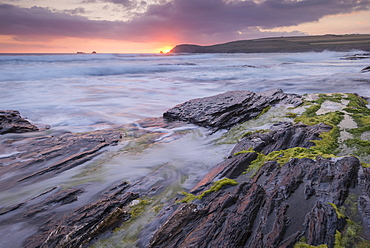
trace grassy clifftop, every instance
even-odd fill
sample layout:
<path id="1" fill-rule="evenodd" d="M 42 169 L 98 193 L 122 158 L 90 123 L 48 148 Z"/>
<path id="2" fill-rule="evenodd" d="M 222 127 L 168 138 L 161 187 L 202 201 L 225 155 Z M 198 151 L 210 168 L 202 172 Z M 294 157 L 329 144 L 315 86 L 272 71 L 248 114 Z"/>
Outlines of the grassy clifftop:
<path id="1" fill-rule="evenodd" d="M 186 44 L 178 45 L 171 50 L 171 53 L 260 53 L 283 52 L 305 52 L 314 51 L 318 52 L 326 50 L 335 51 L 349 51 L 355 49 L 357 50 L 370 51 L 370 34 L 352 34 L 350 35 L 333 35 L 311 36 L 278 37 L 236 41 L 208 46 L 203 46 Z"/>

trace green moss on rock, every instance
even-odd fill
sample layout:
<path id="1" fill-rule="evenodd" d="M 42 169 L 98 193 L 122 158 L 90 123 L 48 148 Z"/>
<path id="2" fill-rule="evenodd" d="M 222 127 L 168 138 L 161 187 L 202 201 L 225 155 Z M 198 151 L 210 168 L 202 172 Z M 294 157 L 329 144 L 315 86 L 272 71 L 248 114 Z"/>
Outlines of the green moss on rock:
<path id="1" fill-rule="evenodd" d="M 221 180 L 213 182 L 213 185 L 207 190 L 203 192 L 199 195 L 194 195 L 186 192 L 182 192 L 185 196 L 186 197 L 182 199 L 177 202 L 189 203 L 194 200 L 197 199 L 201 199 L 207 194 L 212 193 L 210 192 L 215 192 L 221 189 L 223 186 L 228 185 L 236 185 L 238 184 L 235 180 L 227 178 L 226 178 L 221 179 Z"/>
<path id="2" fill-rule="evenodd" d="M 356 150 L 354 153 L 354 155 L 358 155 L 357 156 L 370 154 L 370 141 L 358 139 L 348 139 L 350 140 L 346 140 L 345 142 L 349 147 L 353 147 L 357 149 Z"/>
<path id="3" fill-rule="evenodd" d="M 310 245 L 306 243 L 302 242 L 299 242 L 295 244 L 294 247 L 295 248 L 327 248 L 329 247 L 325 244 L 320 245 L 316 246 Z"/>

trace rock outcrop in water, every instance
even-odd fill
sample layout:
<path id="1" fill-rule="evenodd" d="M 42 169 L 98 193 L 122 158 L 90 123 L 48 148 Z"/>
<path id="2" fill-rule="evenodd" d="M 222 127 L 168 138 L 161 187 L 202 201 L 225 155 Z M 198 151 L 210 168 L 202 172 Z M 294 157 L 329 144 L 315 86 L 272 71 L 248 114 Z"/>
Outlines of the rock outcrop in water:
<path id="1" fill-rule="evenodd" d="M 210 97 L 190 100 L 182 104 L 175 106 L 164 113 L 163 116 L 166 120 L 173 121 L 183 121 L 192 123 L 200 126 L 216 128 L 217 129 L 230 128 L 236 124 L 244 122 L 256 117 L 269 107 L 276 104 L 291 104 L 294 106 L 299 106 L 302 102 L 301 96 L 294 94 L 287 94 L 280 90 L 273 90 L 259 93 L 255 93 L 247 90 L 242 91 L 232 91 Z"/>
<path id="2" fill-rule="evenodd" d="M 327 244 L 330 248 L 334 246 L 336 230 L 342 230 L 345 223 L 330 203 L 339 208 L 345 205 L 345 201 L 350 192 L 354 192 L 358 184 L 358 174 L 360 167 L 360 163 L 356 157 L 345 157 L 338 159 L 327 159 L 319 158 L 315 160 L 305 158 L 299 159 L 295 158 L 280 166 L 275 160 L 264 164 L 252 179 L 242 174 L 257 157 L 257 152 L 268 154 L 272 152 L 297 147 L 309 147 L 312 139 L 317 139 L 320 133 L 328 130 L 329 126 L 323 125 L 310 126 L 296 125 L 274 131 L 268 134 L 256 134 L 245 137 L 233 150 L 230 158 L 218 165 L 191 193 L 196 194 L 205 190 L 211 185 L 215 178 L 229 177 L 238 181 L 239 185 L 210 193 L 201 199 L 194 202 L 171 206 L 175 211 L 164 223 L 151 240 L 149 247 L 293 247 L 303 236 L 306 243 L 313 245 Z M 243 153 L 235 155 L 238 151 L 252 149 L 256 152 Z M 361 174 L 369 171 L 361 169 Z M 368 197 L 368 192 L 364 190 L 364 195 Z"/>
<path id="3" fill-rule="evenodd" d="M 184 197 L 179 196 L 167 204 L 153 221 L 156 225 L 143 228 L 138 243 L 139 247 L 305 247 L 311 245 L 323 247 L 350 247 L 355 244 L 362 248 L 370 245 L 370 168 L 353 156 L 336 157 L 332 154 L 341 144 L 336 144 L 339 138 L 349 146 L 353 142 L 362 149 L 368 144 L 365 140 L 358 141 L 349 134 L 351 124 L 341 122 L 353 118 L 366 125 L 359 127 L 363 135 L 367 129 L 366 120 L 370 114 L 363 99 L 354 95 L 333 94 L 314 100 L 311 106 L 293 122 L 274 123 L 269 130 L 245 133 L 225 160 L 217 165 Z M 63 172 L 69 171 L 104 154 L 112 147 L 124 141 L 134 141 L 146 147 L 162 137 L 163 133 L 154 131 L 153 127 L 172 128 L 187 122 L 214 129 L 226 129 L 259 116 L 271 106 L 281 105 L 295 107 L 303 103 L 302 97 L 294 94 L 285 94 L 280 89 L 259 93 L 244 91 L 232 91 L 212 97 L 191 100 L 167 111 L 162 118 L 152 118 L 115 128 L 78 134 L 66 133 L 51 135 L 42 134 L 25 137 L 15 134 L 4 139 L 0 145 L 0 176 L 0 189 L 9 191 L 18 184 L 30 185 L 49 180 Z M 15 205 L 0 209 L 0 228 L 8 232 L 21 228 L 22 232 L 14 233 L 14 237 L 2 237 L 2 244 L 23 247 L 85 247 L 104 234 L 132 218 L 131 209 L 140 198 L 154 196 L 161 193 L 168 183 L 166 178 L 159 179 L 155 177 L 161 168 L 135 182 L 115 182 L 102 192 L 92 193 L 88 183 L 66 188 L 54 187 Z M 22 236 L 23 230 L 32 230 L 32 235 Z M 133 145 L 124 149 L 135 149 Z M 333 112 L 334 107 L 339 109 Z"/>
<path id="4" fill-rule="evenodd" d="M 21 117 L 19 111 L 13 110 L 0 110 L 0 134 L 11 133 L 16 133 L 31 132 L 40 130 L 36 127 L 37 126 L 31 124 L 30 122 L 25 119 Z"/>
<path id="5" fill-rule="evenodd" d="M 310 110 L 298 120 L 310 123 L 327 119 L 329 125 L 321 123 L 313 125 L 282 123 L 272 126 L 269 132 L 247 134 L 233 149 L 228 159 L 218 165 L 209 173 L 183 198 L 168 206 L 157 219 L 155 223 L 161 223 L 160 227 L 155 231 L 150 241 L 143 239 L 141 245 L 149 247 L 309 247 L 352 247 L 356 244 L 360 247 L 368 247 L 370 243 L 370 194 L 369 167 L 362 167 L 358 158 L 352 156 L 336 157 L 330 153 L 338 146 L 337 139 L 341 132 L 337 126 L 343 115 L 348 115 L 352 111 L 356 114 L 354 101 L 364 108 L 362 99 L 353 100 L 339 96 L 326 96 L 329 100 L 319 100 L 319 105 L 311 107 L 317 112 L 324 103 L 329 107 L 335 109 L 327 102 L 339 102 L 347 104 L 352 101 L 351 108 L 343 112 L 322 111 L 321 116 Z M 181 120 L 184 113 L 192 113 L 196 111 L 190 101 L 175 108 L 183 108 L 170 118 L 175 120 L 177 114 Z M 234 180 L 232 184 L 215 191 L 213 187 L 226 178 Z M 197 123 L 196 117 L 186 119 L 192 123 Z M 195 103 L 202 102 L 202 99 L 195 99 Z M 203 107 L 209 111 L 216 109 Z M 204 102 L 212 102 L 210 98 Z M 238 186 L 232 186 L 238 181 Z M 208 123 L 215 121 L 211 118 Z M 330 135 L 322 136 L 325 132 Z M 211 112 L 206 116 L 212 116 Z"/>
<path id="6" fill-rule="evenodd" d="M 40 228 L 37 234 L 30 237 L 26 242 L 26 247 L 82 247 L 97 237 L 101 234 L 118 226 L 131 218 L 128 206 L 133 200 L 137 199 L 140 195 L 126 191 L 130 185 L 125 182 L 110 190 L 114 192 L 106 192 L 98 201 L 81 207 L 76 209 L 71 213 L 60 218 L 53 216 Z M 51 204 L 50 208 L 54 208 L 59 203 L 58 198 L 60 194 L 65 195 L 64 191 L 39 204 L 40 210 L 36 207 L 27 213 L 25 217 L 30 217 L 39 211 L 41 212 Z M 69 197 L 66 201 L 74 201 L 76 198 Z M 79 192 L 79 190 L 74 190 L 72 196 Z"/>
<path id="7" fill-rule="evenodd" d="M 364 68 L 360 71 L 361 73 L 370 72 L 370 66 L 368 66 Z"/>

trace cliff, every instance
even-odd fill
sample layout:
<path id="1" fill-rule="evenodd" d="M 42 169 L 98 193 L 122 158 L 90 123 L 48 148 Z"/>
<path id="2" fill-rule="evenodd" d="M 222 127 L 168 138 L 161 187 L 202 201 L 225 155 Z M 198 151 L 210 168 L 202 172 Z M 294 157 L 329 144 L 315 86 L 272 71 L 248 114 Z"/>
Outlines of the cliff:
<path id="1" fill-rule="evenodd" d="M 325 50 L 334 51 L 346 51 L 355 50 L 370 51 L 370 35 L 334 35 L 312 36 L 278 37 L 235 41 L 226 43 L 207 46 L 203 46 L 186 44 L 178 45 L 171 50 L 170 53 L 265 53 L 288 52 L 320 52 Z"/>

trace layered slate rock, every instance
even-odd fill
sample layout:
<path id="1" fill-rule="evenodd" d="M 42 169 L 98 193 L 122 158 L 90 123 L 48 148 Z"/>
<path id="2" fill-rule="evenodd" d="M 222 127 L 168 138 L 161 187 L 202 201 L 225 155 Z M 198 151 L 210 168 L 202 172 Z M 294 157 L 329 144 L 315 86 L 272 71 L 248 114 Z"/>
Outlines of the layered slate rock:
<path id="1" fill-rule="evenodd" d="M 113 229 L 131 218 L 129 211 L 129 206 L 135 198 L 151 194 L 167 183 L 152 179 L 155 177 L 154 173 L 148 178 L 144 178 L 132 185 L 126 182 L 111 182 L 112 186 L 103 192 L 95 192 L 98 186 L 88 183 L 82 183 L 78 186 L 64 189 L 58 186 L 47 189 L 48 181 L 62 173 L 83 165 L 107 152 L 121 141 L 126 141 L 137 149 L 144 149 L 165 134 L 161 132 L 151 131 L 144 128 L 172 128 L 161 118 L 148 118 L 133 124 L 124 125 L 113 128 L 82 133 L 54 133 L 50 135 L 43 134 L 28 136 L 10 136 L 0 142 L 0 173 L 2 177 L 0 181 L 0 188 L 5 191 L 16 190 L 18 185 L 26 186 L 46 181 L 46 190 L 36 195 L 27 195 L 24 201 L 5 207 L 0 205 L 0 229 L 2 234 L 15 228 L 22 227 L 22 232 L 17 232 L 3 238 L 1 243 L 19 247 L 82 247 L 90 243 L 100 235 Z M 34 233 L 28 237 L 22 233 Z M 136 146 L 138 142 L 142 147 Z"/>
<path id="2" fill-rule="evenodd" d="M 104 153 L 105 148 L 116 145 L 123 140 L 133 140 L 145 137 L 145 141 L 148 145 L 163 135 L 162 133 L 148 130 L 137 126 L 152 127 L 170 127 L 162 118 L 149 118 L 141 121 L 136 124 L 129 124 L 120 126 L 113 128 L 82 133 L 56 133 L 52 135 L 42 135 L 35 137 L 17 137 L 9 138 L 0 145 L 0 154 L 4 154 L 0 158 L 0 173 L 11 175 L 0 181 L 0 186 L 3 190 L 8 189 L 19 183 L 31 183 L 42 180 L 48 179 L 58 174 L 76 167 L 83 164 Z"/>
<path id="3" fill-rule="evenodd" d="M 302 124 L 298 124 L 292 125 L 291 123 L 283 122 L 273 125 L 271 128 L 271 132 L 266 134 L 262 133 L 251 134 L 246 138 L 243 139 L 235 145 L 228 159 L 215 166 L 211 172 L 202 180 L 198 183 L 197 187 L 206 184 L 206 183 L 215 179 L 225 177 L 235 179 L 248 168 L 251 162 L 257 158 L 256 152 L 239 154 L 238 156 L 232 155 L 243 150 L 247 150 L 251 148 L 255 151 L 265 154 L 268 154 L 274 151 L 284 150 L 296 147 L 308 148 L 314 145 L 311 140 L 318 140 L 320 133 L 330 131 L 331 127 L 322 123 L 314 126 L 309 126 Z"/>
<path id="4" fill-rule="evenodd" d="M 231 91 L 214 96 L 190 100 L 182 104 L 176 106 L 170 109 L 163 114 L 164 118 L 169 121 L 184 121 L 205 127 L 209 127 L 218 129 L 229 128 L 238 123 L 241 123 L 256 117 L 264 111 L 267 107 L 278 104 L 292 104 L 292 106 L 299 106 L 302 102 L 301 96 L 294 94 L 287 94 L 278 89 L 274 90 L 256 93 L 247 90 L 239 91 Z"/>
<path id="5" fill-rule="evenodd" d="M 47 223 L 39 229 L 38 233 L 28 238 L 25 244 L 26 247 L 82 247 L 90 242 L 101 234 L 118 226 L 131 218 L 131 216 L 128 211 L 128 205 L 140 195 L 127 191 L 130 186 L 128 183 L 124 182 L 113 189 L 105 193 L 98 201 L 81 207 L 76 209 L 71 213 L 60 218 L 56 218 L 53 216 L 45 222 Z M 40 204 L 43 206 L 47 206 L 48 200 Z M 56 197 L 55 195 L 48 199 L 54 201 Z M 26 213 L 29 218 L 29 214 L 34 212 Z"/>
<path id="6" fill-rule="evenodd" d="M 54 136 L 50 135 L 46 135 L 37 137 L 31 137 L 24 139 L 10 139 L 0 147 L 0 152 L 5 155 L 0 158 L 1 165 L 0 168 L 0 173 L 12 175 L 0 181 L 0 186 L 4 190 L 12 187 L 16 184 L 21 182 L 26 183 L 31 183 L 37 181 L 44 180 L 64 171 L 71 169 L 88 161 L 102 153 L 103 148 L 115 144 L 122 139 L 123 135 L 122 130 L 116 129 L 108 129 L 88 133 L 74 134 L 70 133 L 66 133 Z M 13 151 L 8 156 L 6 151 Z"/>
<path id="7" fill-rule="evenodd" d="M 28 132 L 39 131 L 39 130 L 36 126 L 31 124 L 30 122 L 25 119 L 21 117 L 19 111 L 13 110 L 0 110 L 0 134 L 13 133 L 21 133 Z"/>
<path id="8" fill-rule="evenodd" d="M 330 247 L 334 247 L 335 237 L 337 230 L 342 231 L 346 222 L 334 208 L 344 206 L 349 193 L 357 190 L 359 174 L 362 170 L 359 160 L 354 157 L 348 157 L 325 159 L 318 157 L 314 160 L 306 158 L 301 159 L 293 158 L 287 163 L 280 165 L 275 161 L 269 161 L 262 166 L 254 177 L 241 174 L 256 157 L 255 151 L 236 155 L 232 154 L 236 151 L 251 149 L 266 153 L 299 146 L 308 147 L 312 146 L 311 139 L 318 139 L 318 134 L 331 128 L 323 124 L 311 126 L 281 124 L 281 128 L 267 134 L 256 134 L 248 135 L 236 146 L 229 158 L 220 164 L 211 172 L 193 189 L 191 193 L 198 195 L 212 185 L 212 181 L 227 176 L 235 179 L 239 182 L 239 186 L 229 186 L 218 191 L 207 194 L 201 199 L 196 200 L 191 203 L 174 204 L 167 207 L 157 221 L 162 224 L 152 237 L 151 242 L 142 246 L 156 247 L 292 247 L 304 237 L 305 242 L 310 245 L 326 244 Z M 357 216 L 366 223 L 369 221 L 367 204 L 364 203 L 363 212 Z M 369 181 L 363 180 L 361 187 L 369 187 Z M 364 198 L 368 199 L 368 194 L 364 188 L 362 192 Z M 282 140 L 278 137 L 287 136 Z"/>
<path id="9" fill-rule="evenodd" d="M 313 126 L 283 122 L 273 125 L 268 133 L 248 133 L 240 141 L 225 160 L 214 167 L 190 192 L 195 196 L 204 196 L 189 203 L 180 203 L 181 196 L 166 204 L 152 224 L 142 230 L 138 246 L 143 247 L 291 247 L 304 240 L 306 246 L 325 244 L 330 248 L 341 242 L 339 232 L 344 235 L 351 232 L 365 240 L 370 240 L 370 169 L 362 167 L 356 157 L 334 157 L 325 159 L 319 156 L 314 159 L 293 157 L 281 164 L 274 160 L 267 161 L 249 174 L 243 174 L 259 155 L 300 147 L 304 149 L 314 146 L 321 133 L 330 131 L 332 127 L 322 123 Z M 109 129 L 77 134 L 67 133 L 22 137 L 13 134 L 0 142 L 0 173 L 2 177 L 0 183 L 2 189 L 16 188 L 18 184 L 29 185 L 45 180 L 49 180 L 61 173 L 85 164 L 121 141 L 140 140 L 144 147 L 161 138 L 165 134 L 155 131 L 157 127 L 172 128 L 176 120 L 189 122 L 215 129 L 226 128 L 255 117 L 270 105 L 279 104 L 298 106 L 302 101 L 299 96 L 284 93 L 280 90 L 257 93 L 245 91 L 230 92 L 209 98 L 192 100 L 174 108 L 174 117 L 150 118 L 135 123 Z M 102 192 L 94 192 L 97 188 L 85 183 L 67 188 L 56 186 L 15 205 L 0 209 L 0 227 L 7 231 L 20 230 L 28 235 L 23 237 L 21 232 L 15 232 L 18 247 L 86 247 L 99 238 L 131 218 L 130 207 L 137 203 L 139 198 L 161 194 L 171 181 L 159 171 L 166 171 L 164 166 L 131 184 L 119 181 L 113 182 Z M 202 195 L 213 186 L 214 182 L 227 177 L 240 183 L 236 186 L 225 186 L 218 190 Z M 11 245 L 15 240 L 4 235 L 2 242 Z M 198 106 L 205 118 L 197 115 Z M 358 222 L 364 230 L 359 229 Z M 27 233 L 25 229 L 33 231 Z"/>

